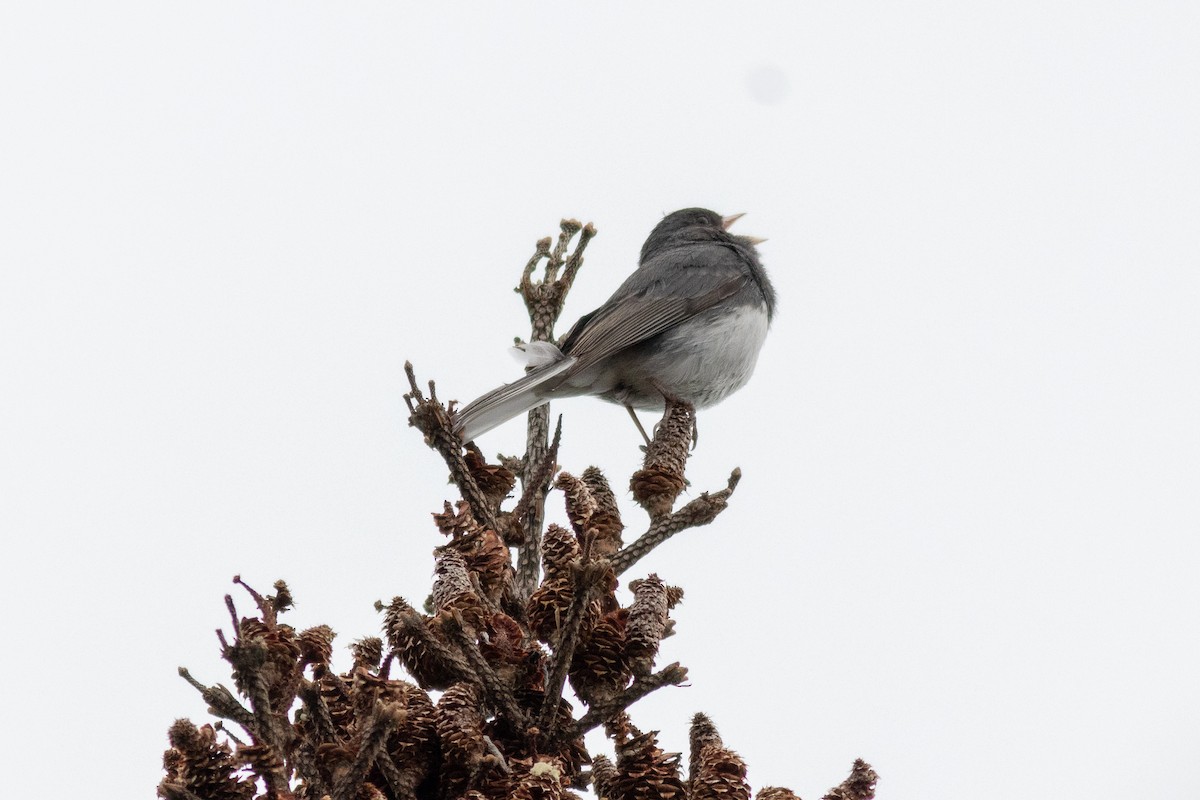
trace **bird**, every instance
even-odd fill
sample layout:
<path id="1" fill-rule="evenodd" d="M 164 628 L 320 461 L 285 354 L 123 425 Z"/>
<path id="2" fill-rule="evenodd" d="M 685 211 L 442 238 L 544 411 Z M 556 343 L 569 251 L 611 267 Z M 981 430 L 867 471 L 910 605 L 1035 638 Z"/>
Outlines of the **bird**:
<path id="1" fill-rule="evenodd" d="M 460 409 L 454 418 L 453 430 L 468 442 L 513 418 L 554 399 L 590 395 L 624 406 L 648 442 L 634 409 L 655 409 L 680 400 L 701 409 L 716 404 L 746 384 L 753 371 L 774 314 L 776 295 L 755 248 L 766 239 L 731 234 L 728 228 L 745 213 L 724 216 L 704 208 L 686 208 L 666 215 L 652 230 L 641 249 L 638 266 L 603 305 L 580 318 L 559 343 L 531 342 L 523 346 L 527 375 L 488 392 Z"/>

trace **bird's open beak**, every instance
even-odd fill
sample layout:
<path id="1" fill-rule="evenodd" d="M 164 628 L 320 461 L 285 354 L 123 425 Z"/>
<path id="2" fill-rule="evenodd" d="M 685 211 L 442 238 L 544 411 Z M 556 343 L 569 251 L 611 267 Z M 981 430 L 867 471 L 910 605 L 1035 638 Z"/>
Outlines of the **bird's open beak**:
<path id="1" fill-rule="evenodd" d="M 735 222 L 745 215 L 745 212 L 734 214 L 722 218 L 722 229 L 727 230 Z M 758 245 L 768 240 L 766 238 L 750 236 L 737 237 L 748 242 L 752 245 Z"/>
<path id="2" fill-rule="evenodd" d="M 745 215 L 745 211 L 740 213 L 734 214 L 722 218 L 722 229 L 728 230 L 732 224 Z"/>

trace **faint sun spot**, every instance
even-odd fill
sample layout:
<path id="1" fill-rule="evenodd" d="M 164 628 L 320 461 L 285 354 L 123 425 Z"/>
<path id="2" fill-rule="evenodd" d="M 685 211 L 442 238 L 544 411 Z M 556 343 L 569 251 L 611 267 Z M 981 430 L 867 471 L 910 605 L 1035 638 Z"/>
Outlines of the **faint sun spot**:
<path id="1" fill-rule="evenodd" d="M 765 105 L 774 105 L 785 99 L 791 91 L 790 82 L 786 74 L 777 66 L 773 64 L 765 64 L 754 68 L 746 73 L 744 81 L 747 91 L 754 100 Z"/>

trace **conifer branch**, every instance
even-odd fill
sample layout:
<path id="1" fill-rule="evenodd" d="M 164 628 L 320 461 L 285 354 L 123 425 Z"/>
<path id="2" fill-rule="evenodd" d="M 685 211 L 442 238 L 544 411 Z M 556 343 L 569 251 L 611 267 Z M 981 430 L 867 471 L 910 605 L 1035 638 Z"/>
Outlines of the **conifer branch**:
<path id="1" fill-rule="evenodd" d="M 481 450 L 454 433 L 454 407 L 439 401 L 433 381 L 419 387 L 412 364 L 406 364 L 408 419 L 445 463 L 462 500 L 445 502 L 432 519 L 444 540 L 434 551 L 435 583 L 424 615 L 398 595 L 386 607 L 379 602 L 384 637 L 368 635 L 351 644 L 348 671 L 334 670 L 333 629 L 321 624 L 298 631 L 279 619 L 294 606 L 291 590 L 281 580 L 265 595 L 235 576 L 258 612 L 242 617 L 230 595 L 224 598 L 231 629 L 216 632 L 236 690 L 202 684 L 181 666 L 178 673 L 202 694 L 212 716 L 235 722 L 247 732 L 245 741 L 220 725 L 172 724 L 158 796 L 167 800 L 321 800 L 568 799 L 590 781 L 607 800 L 750 800 L 744 760 L 723 743 L 709 717 L 693 717 L 687 781 L 681 773 L 680 754 L 663 752 L 654 733 L 641 733 L 627 714 L 633 704 L 655 690 L 687 682 L 688 670 L 676 662 L 655 671 L 662 641 L 675 631 L 671 612 L 684 593 L 653 574 L 628 583 L 634 600 L 622 606 L 617 577 L 677 532 L 711 523 L 725 508 L 742 474 L 735 468 L 725 488 L 674 507 L 687 482 L 685 471 L 695 439 L 695 409 L 672 400 L 628 486 L 650 521 L 644 533 L 625 547 L 618 498 L 600 468 L 559 472 L 562 417 L 550 438 L 547 405 L 530 412 L 525 456 L 490 463 Z M 531 319 L 531 341 L 554 341 L 554 329 L 595 228 L 565 219 L 556 238 L 539 240 L 517 286 Z M 871 800 L 877 776 L 866 762 L 856 761 L 849 777 L 823 800 Z M 587 751 L 583 735 L 602 725 L 614 746 L 615 759 Z M 546 501 L 552 485 L 563 492 L 566 521 L 547 524 Z M 791 790 L 767 786 L 757 800 L 796 800 Z M 504 511 L 518 480 L 521 495 Z M 572 713 L 576 700 L 587 710 Z"/>

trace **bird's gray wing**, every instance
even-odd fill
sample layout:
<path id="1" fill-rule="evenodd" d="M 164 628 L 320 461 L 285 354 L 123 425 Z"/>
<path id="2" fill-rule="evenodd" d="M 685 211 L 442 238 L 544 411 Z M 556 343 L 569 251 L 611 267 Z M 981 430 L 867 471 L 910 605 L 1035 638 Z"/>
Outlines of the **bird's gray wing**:
<path id="1" fill-rule="evenodd" d="M 646 263 L 627 280 L 602 307 L 580 319 L 563 340 L 562 351 L 577 359 L 577 369 L 651 338 L 722 302 L 747 288 L 753 281 L 741 266 L 739 256 L 723 245 L 691 247 L 666 253 Z"/>

